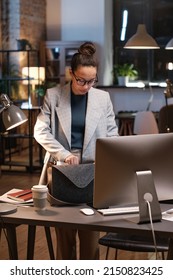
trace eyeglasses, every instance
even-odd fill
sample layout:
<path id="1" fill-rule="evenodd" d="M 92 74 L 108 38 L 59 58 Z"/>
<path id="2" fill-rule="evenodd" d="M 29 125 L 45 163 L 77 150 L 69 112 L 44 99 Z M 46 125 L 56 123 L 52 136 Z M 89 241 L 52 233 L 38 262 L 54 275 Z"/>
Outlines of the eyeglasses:
<path id="1" fill-rule="evenodd" d="M 88 86 L 92 86 L 98 82 L 98 78 L 96 74 L 96 78 L 92 79 L 88 81 L 84 79 L 78 78 L 73 72 L 73 75 L 76 81 L 79 86 L 85 86 L 87 83 Z"/>

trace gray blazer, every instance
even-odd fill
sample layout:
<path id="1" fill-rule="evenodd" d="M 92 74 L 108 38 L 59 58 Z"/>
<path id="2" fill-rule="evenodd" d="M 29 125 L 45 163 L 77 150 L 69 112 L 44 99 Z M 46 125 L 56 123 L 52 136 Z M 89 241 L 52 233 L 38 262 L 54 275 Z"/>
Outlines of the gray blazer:
<path id="1" fill-rule="evenodd" d="M 64 161 L 67 156 L 70 155 L 71 145 L 71 118 L 70 83 L 62 87 L 58 86 L 47 90 L 44 100 L 44 103 L 38 116 L 34 129 L 34 136 L 37 142 L 41 144 L 43 147 L 55 161 Z M 93 162 L 95 158 L 95 153 L 96 139 L 103 137 L 112 137 L 118 135 L 118 129 L 115 121 L 115 117 L 112 104 L 110 98 L 109 93 L 92 87 L 88 93 L 88 98 L 85 129 L 83 150 L 82 153 L 82 163 Z"/>

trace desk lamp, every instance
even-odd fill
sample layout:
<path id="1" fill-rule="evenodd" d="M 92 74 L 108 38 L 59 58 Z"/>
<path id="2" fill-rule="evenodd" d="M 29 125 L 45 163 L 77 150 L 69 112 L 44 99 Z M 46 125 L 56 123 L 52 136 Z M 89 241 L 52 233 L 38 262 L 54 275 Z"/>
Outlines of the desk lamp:
<path id="1" fill-rule="evenodd" d="M 0 103 L 2 103 L 2 108 L 0 108 L 0 115 L 2 112 L 2 119 L 6 130 L 9 130 L 27 121 L 27 119 L 25 115 L 21 109 L 13 104 L 10 100 L 8 96 L 5 94 L 1 94 L 0 97 Z M 0 203 L 0 215 L 5 214 L 9 214 L 17 211 L 17 207 L 13 205 L 10 205 L 6 203 Z"/>
<path id="2" fill-rule="evenodd" d="M 2 118 L 4 125 L 7 131 L 27 121 L 27 119 L 25 115 L 22 110 L 18 107 L 14 105 L 13 104 L 10 100 L 8 96 L 5 94 L 1 94 L 0 97 L 0 104 L 1 102 L 3 106 L 0 110 L 0 115 L 2 112 Z"/>

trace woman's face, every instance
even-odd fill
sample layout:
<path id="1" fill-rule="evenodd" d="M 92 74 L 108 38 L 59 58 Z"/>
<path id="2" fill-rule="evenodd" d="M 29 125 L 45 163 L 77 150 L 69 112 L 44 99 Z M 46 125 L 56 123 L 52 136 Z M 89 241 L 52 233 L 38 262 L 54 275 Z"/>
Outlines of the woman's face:
<path id="1" fill-rule="evenodd" d="M 72 81 L 72 90 L 74 94 L 79 95 L 85 95 L 92 86 L 96 83 L 97 79 L 97 68 L 92 66 L 79 66 L 75 72 L 73 73 L 70 69 L 70 73 Z"/>

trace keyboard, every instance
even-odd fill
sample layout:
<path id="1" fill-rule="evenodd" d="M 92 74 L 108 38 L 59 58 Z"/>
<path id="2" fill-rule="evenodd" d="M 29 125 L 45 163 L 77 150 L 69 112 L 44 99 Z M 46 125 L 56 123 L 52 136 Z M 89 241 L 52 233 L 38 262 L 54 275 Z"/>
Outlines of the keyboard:
<path id="1" fill-rule="evenodd" d="M 129 207 L 119 207 L 109 208 L 101 209 L 97 209 L 98 212 L 105 216 L 114 215 L 126 214 L 130 214 L 139 213 L 139 207 L 137 206 L 129 206 L 131 207 L 127 206 Z"/>

